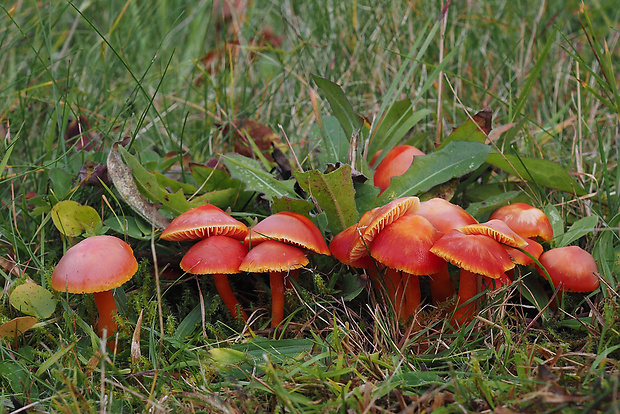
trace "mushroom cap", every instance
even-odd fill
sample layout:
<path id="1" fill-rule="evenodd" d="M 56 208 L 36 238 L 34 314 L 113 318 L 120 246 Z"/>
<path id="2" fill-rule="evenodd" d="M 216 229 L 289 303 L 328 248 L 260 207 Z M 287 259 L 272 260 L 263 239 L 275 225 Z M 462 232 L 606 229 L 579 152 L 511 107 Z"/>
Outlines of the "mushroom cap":
<path id="1" fill-rule="evenodd" d="M 254 226 L 245 238 L 245 243 L 253 247 L 267 240 L 274 240 L 300 247 L 320 254 L 331 255 L 330 251 L 325 241 L 321 232 L 311 220 L 301 214 L 287 211 L 283 211 L 274 214 L 266 218 Z"/>
<path id="2" fill-rule="evenodd" d="M 371 210 L 373 214 L 365 214 L 360 221 L 368 222 L 368 225 L 364 228 L 360 224 L 360 231 L 362 231 L 362 237 L 356 240 L 353 244 L 350 254 L 350 260 L 355 261 L 367 254 L 367 249 L 370 245 L 376 236 L 380 233 L 382 229 L 406 214 L 413 214 L 418 210 L 420 202 L 418 197 L 404 197 L 392 201 L 385 205 L 376 209 Z"/>
<path id="3" fill-rule="evenodd" d="M 484 235 L 466 235 L 457 230 L 451 230 L 438 240 L 429 251 L 435 254 L 458 267 L 474 273 L 494 278 L 498 278 L 508 270 L 512 269 L 514 265 L 504 247 L 492 238 Z"/>
<path id="4" fill-rule="evenodd" d="M 506 247 L 506 250 L 513 261 L 517 264 L 526 266 L 532 263 L 533 261 L 530 257 L 523 252 L 515 248 L 510 247 Z M 538 259 L 543 252 L 543 248 L 542 245 L 532 239 L 526 238 L 527 245 L 521 248 L 523 250 L 528 253 L 535 258 Z"/>
<path id="5" fill-rule="evenodd" d="M 510 228 L 523 237 L 530 238 L 534 238 L 539 237 L 546 241 L 553 239 L 553 230 L 549 220 L 542 210 L 524 203 L 514 203 L 496 209 L 491 215 L 489 219 L 499 219 L 505 222 Z"/>
<path id="6" fill-rule="evenodd" d="M 440 271 L 444 262 L 441 258 L 430 252 L 431 248 L 441 235 L 427 219 L 418 215 L 408 214 L 400 218 L 384 228 L 375 238 L 370 247 L 371 256 L 388 267 L 414 275 L 431 275 Z"/>
<path id="7" fill-rule="evenodd" d="M 493 219 L 486 222 L 464 226 L 459 229 L 462 233 L 470 235 L 484 235 L 492 238 L 499 243 L 512 247 L 524 247 L 527 245 L 527 241 L 510 228 L 507 224 L 502 221 L 497 219 Z"/>
<path id="8" fill-rule="evenodd" d="M 201 206 L 193 208 L 183 213 L 174 219 L 172 221 L 160 235 L 161 239 L 172 241 L 179 241 L 201 239 L 217 235 L 225 235 L 236 239 L 243 240 L 248 233 L 248 229 L 246 225 L 232 217 L 216 206 L 210 204 L 206 204 Z"/>
<path id="9" fill-rule="evenodd" d="M 239 267 L 240 271 L 255 273 L 276 272 L 292 270 L 300 268 L 308 264 L 309 260 L 300 248 L 280 242 L 272 240 L 267 240 L 252 248 L 245 257 Z"/>
<path id="10" fill-rule="evenodd" d="M 411 166 L 415 157 L 425 154 L 416 147 L 408 145 L 397 145 L 391 149 L 377 166 L 374 173 L 374 185 L 382 190 L 382 191 L 389 187 L 392 177 L 403 175 Z M 371 162 L 372 165 L 380 153 L 377 153 Z"/>
<path id="11" fill-rule="evenodd" d="M 598 271 L 597 265 L 591 254 L 577 246 L 568 246 L 549 250 L 540 256 L 539 261 L 547 271 L 553 282 L 556 288 L 561 282 L 565 291 L 574 292 L 589 292 L 598 288 L 600 283 L 598 276 L 596 274 Z M 539 269 L 539 274 L 544 275 L 541 269 Z"/>
<path id="12" fill-rule="evenodd" d="M 185 271 L 192 274 L 234 274 L 240 272 L 239 267 L 248 250 L 240 241 L 227 236 L 212 236 L 198 242 L 189 249 L 180 262 L 180 267 Z"/>
<path id="13" fill-rule="evenodd" d="M 90 293 L 107 291 L 120 286 L 130 279 L 137 272 L 138 264 L 129 245 L 117 237 L 105 235 L 100 235 L 87 238 L 67 250 L 58 263 L 52 275 L 52 286 L 55 290 L 72 293 Z"/>
<path id="14" fill-rule="evenodd" d="M 360 236 L 358 229 L 358 224 L 354 224 L 334 236 L 329 246 L 330 251 L 332 255 L 343 264 L 359 268 L 367 269 L 375 267 L 372 259 L 368 254 L 354 261 L 350 261 L 350 253 L 352 245 Z"/>
<path id="15" fill-rule="evenodd" d="M 453 229 L 458 229 L 464 226 L 478 223 L 476 219 L 468 213 L 461 207 L 441 198 L 432 198 L 421 202 L 416 214 L 424 217 L 432 223 L 436 229 L 445 233 Z"/>

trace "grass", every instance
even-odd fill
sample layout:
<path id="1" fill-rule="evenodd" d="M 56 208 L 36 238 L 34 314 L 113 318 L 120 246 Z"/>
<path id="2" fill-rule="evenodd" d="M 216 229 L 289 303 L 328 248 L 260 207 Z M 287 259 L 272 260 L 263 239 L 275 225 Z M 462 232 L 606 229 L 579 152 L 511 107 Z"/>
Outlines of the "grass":
<path id="1" fill-rule="evenodd" d="M 473 412 L 509 410 L 528 412 L 618 412 L 620 336 L 617 286 L 619 181 L 617 132 L 620 118 L 618 83 L 618 10 L 614 1 L 525 3 L 504 1 L 451 3 L 442 27 L 428 37 L 441 12 L 440 2 L 335 2 L 323 0 L 281 2 L 256 0 L 226 24 L 213 14 L 210 0 L 189 6 L 180 1 L 171 1 L 86 3 L 18 1 L 0 8 L 0 193 L 0 273 L 4 281 L 0 305 L 0 323 L 24 315 L 9 304 L 9 292 L 28 278 L 48 289 L 53 266 L 75 240 L 62 236 L 52 224 L 50 208 L 60 200 L 71 199 L 94 208 L 104 220 L 103 231 L 123 237 L 110 228 L 116 217 L 136 218 L 142 237 L 127 237 L 141 263 L 137 276 L 115 293 L 120 310 L 117 354 L 105 350 L 91 327 L 96 318 L 92 296 L 55 294 L 57 310 L 19 338 L 0 343 L 0 406 L 3 412 L 89 412 L 93 411 L 216 412 Z M 328 259 L 314 257 L 295 292 L 288 295 L 286 330 L 267 329 L 270 300 L 266 278 L 231 278 L 242 303 L 255 311 L 250 329 L 231 319 L 208 280 L 175 273 L 171 282 L 159 274 L 178 260 L 180 245 L 161 244 L 113 188 L 79 186 L 79 169 L 87 162 L 104 163 L 112 143 L 130 136 L 129 150 L 148 170 L 184 174 L 163 157 L 172 152 L 188 153 L 194 162 L 202 163 L 232 149 L 232 137 L 222 133 L 222 126 L 236 119 L 251 119 L 285 132 L 303 168 L 324 169 L 312 149 L 317 146 L 316 118 L 331 114 L 331 107 L 309 79 L 313 73 L 340 84 L 356 112 L 372 120 L 386 100 L 415 99 L 415 108 L 432 110 L 406 138 L 430 152 L 439 129 L 442 138 L 480 109 L 491 106 L 496 126 L 517 123 L 495 143 L 506 153 L 555 161 L 587 190 L 582 198 L 538 185 L 517 188 L 519 196 L 538 206 L 556 209 L 562 231 L 585 217 L 596 216 L 596 225 L 585 229 L 573 242 L 593 252 L 606 285 L 592 295 L 569 295 L 554 318 L 538 317 L 538 310 L 524 299 L 523 290 L 535 276 L 525 272 L 521 282 L 489 296 L 474 322 L 458 332 L 448 329 L 440 310 L 427 306 L 421 315 L 425 328 L 415 332 L 397 322 L 381 297 L 360 288 L 357 275 Z M 481 175 L 489 186 L 464 179 L 455 199 L 465 207 L 505 192 L 506 174 Z M 99 152 L 77 151 L 65 137 L 68 122 L 81 116 L 89 120 Z M 254 200 L 234 211 L 243 219 L 269 214 L 264 204 Z M 280 45 L 252 40 L 268 28 L 282 38 Z M 408 58 L 416 41 L 430 41 L 418 60 Z M 204 58 L 212 50 L 219 58 L 207 65 Z M 161 299 L 155 287 L 160 276 Z"/>

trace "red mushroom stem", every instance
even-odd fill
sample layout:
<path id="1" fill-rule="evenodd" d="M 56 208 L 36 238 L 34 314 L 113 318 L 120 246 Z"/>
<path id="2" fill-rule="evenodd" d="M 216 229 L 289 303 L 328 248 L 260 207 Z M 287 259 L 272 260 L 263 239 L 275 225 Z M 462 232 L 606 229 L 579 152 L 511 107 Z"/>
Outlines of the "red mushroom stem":
<path id="1" fill-rule="evenodd" d="M 283 320 L 284 314 L 284 278 L 285 272 L 270 272 L 270 286 L 272 294 L 272 315 L 271 326 L 274 328 L 278 326 Z"/>
<path id="2" fill-rule="evenodd" d="M 111 290 L 99 292 L 93 293 L 95 304 L 99 313 L 99 319 L 97 325 L 97 333 L 101 338 L 105 329 L 106 332 L 106 337 L 110 337 L 116 333 L 118 329 L 114 315 L 117 311 L 117 307 Z"/>
<path id="3" fill-rule="evenodd" d="M 406 319 L 415 314 L 421 302 L 421 294 L 419 282 L 419 276 L 403 272 L 402 277 L 403 282 L 404 286 L 405 302 L 405 312 L 404 318 Z"/>
<path id="4" fill-rule="evenodd" d="M 233 292 L 226 274 L 212 274 L 216 289 L 226 307 L 234 318 L 237 319 L 241 318 L 242 320 L 247 321 L 248 318 L 246 313 L 242 310 L 238 301 Z"/>
<path id="5" fill-rule="evenodd" d="M 430 284 L 431 294 L 433 301 L 435 305 L 439 303 L 443 302 L 452 297 L 456 292 L 449 275 L 448 266 L 445 261 L 441 267 L 440 271 L 434 274 L 430 275 Z"/>
<path id="6" fill-rule="evenodd" d="M 461 268 L 459 287 L 458 291 L 456 309 L 452 319 L 452 323 L 461 326 L 473 319 L 477 307 L 475 302 L 471 302 L 465 305 L 464 304 L 469 301 L 478 294 L 478 275 L 470 271 Z"/>

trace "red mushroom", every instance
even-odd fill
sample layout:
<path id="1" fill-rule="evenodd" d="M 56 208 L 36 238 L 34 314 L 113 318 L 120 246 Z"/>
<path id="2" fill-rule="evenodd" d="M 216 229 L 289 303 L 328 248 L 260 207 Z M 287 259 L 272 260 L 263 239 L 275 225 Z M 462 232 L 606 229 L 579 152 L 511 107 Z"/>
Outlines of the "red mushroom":
<path id="1" fill-rule="evenodd" d="M 409 145 L 397 145 L 391 149 L 377 166 L 374 173 L 374 185 L 381 189 L 381 193 L 390 186 L 392 176 L 393 177 L 403 175 L 411 166 L 415 157 L 425 154 L 417 148 Z M 371 162 L 371 166 L 378 157 L 380 153 L 377 153 Z"/>
<path id="2" fill-rule="evenodd" d="M 303 251 L 297 247 L 273 240 L 267 240 L 252 248 L 242 261 L 239 268 L 242 271 L 253 273 L 264 273 L 268 272 L 270 276 L 270 283 L 272 294 L 272 315 L 271 326 L 276 327 L 282 322 L 284 315 L 284 277 L 286 272 L 300 268 L 310 263 Z"/>
<path id="3" fill-rule="evenodd" d="M 499 208 L 491 214 L 490 219 L 498 219 L 503 221 L 513 230 L 522 237 L 536 239 L 534 238 L 539 237 L 543 240 L 547 241 L 553 239 L 553 230 L 549 220 L 542 210 L 524 203 L 514 203 Z"/>
<path id="4" fill-rule="evenodd" d="M 212 236 L 197 243 L 189 249 L 181 261 L 180 266 L 184 271 L 193 274 L 208 274 L 212 275 L 217 290 L 225 305 L 235 319 L 240 318 L 247 321 L 247 316 L 240 306 L 230 286 L 227 274 L 240 273 L 239 267 L 248 250 L 240 241 L 226 236 Z"/>
<path id="5" fill-rule="evenodd" d="M 430 251 L 461 269 L 457 305 L 452 321 L 458 325 L 463 325 L 472 319 L 477 305 L 473 302 L 466 306 L 462 305 L 471 300 L 478 292 L 478 279 L 477 275 L 481 275 L 496 279 L 501 277 L 506 271 L 513 268 L 514 264 L 501 244 L 486 235 L 466 235 L 457 230 L 451 230 L 438 240 Z"/>
<path id="6" fill-rule="evenodd" d="M 57 291 L 73 293 L 93 293 L 96 305 L 99 312 L 99 320 L 97 326 L 98 335 L 102 336 L 105 331 L 109 337 L 117 332 L 117 325 L 113 315 L 117 310 L 112 291 L 133 277 L 138 268 L 138 264 L 129 245 L 122 240 L 113 236 L 102 235 L 88 238 L 69 248 L 57 265 L 52 275 L 52 287 Z"/>
<path id="7" fill-rule="evenodd" d="M 172 241 L 179 241 L 201 239 L 216 235 L 223 235 L 237 239 L 243 240 L 248 232 L 248 228 L 241 222 L 235 219 L 214 205 L 206 204 L 189 210 L 176 217 L 167 227 L 160 236 L 161 239 Z"/>
<path id="8" fill-rule="evenodd" d="M 577 246 L 568 246 L 566 247 L 554 248 L 542 254 L 539 259 L 540 264 L 547 270 L 555 287 L 561 286 L 563 291 L 572 292 L 591 292 L 598 288 L 600 283 L 597 273 L 598 271 L 596 262 L 590 253 Z M 544 272 L 539 269 L 539 273 L 544 276 Z"/>

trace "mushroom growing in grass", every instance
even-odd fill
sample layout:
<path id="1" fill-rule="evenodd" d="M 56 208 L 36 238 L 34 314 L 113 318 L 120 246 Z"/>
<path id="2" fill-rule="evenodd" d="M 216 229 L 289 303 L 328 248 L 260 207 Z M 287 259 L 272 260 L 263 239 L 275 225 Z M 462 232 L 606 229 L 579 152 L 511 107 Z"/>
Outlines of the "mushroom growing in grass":
<path id="1" fill-rule="evenodd" d="M 503 221 L 513 230 L 522 237 L 535 239 L 539 237 L 543 240 L 548 241 L 553 238 L 553 230 L 549 220 L 542 210 L 524 203 L 514 203 L 496 209 L 491 215 L 489 219 L 498 219 Z"/>
<path id="2" fill-rule="evenodd" d="M 281 323 L 284 317 L 284 277 L 287 272 L 298 269 L 308 264 L 309 260 L 300 248 L 274 240 L 266 240 L 251 249 L 245 257 L 239 267 L 241 271 L 252 273 L 269 273 L 270 277 L 270 284 L 272 295 L 272 315 L 271 326 L 276 327 Z"/>
<path id="3" fill-rule="evenodd" d="M 438 240 L 430 250 L 435 254 L 461 269 L 457 305 L 453 318 L 453 323 L 462 326 L 471 320 L 476 310 L 475 301 L 463 306 L 478 294 L 478 275 L 485 276 L 496 279 L 500 278 L 507 270 L 512 269 L 514 265 L 504 247 L 499 243 L 489 236 L 477 234 L 464 234 L 457 230 L 451 230 Z"/>
<path id="4" fill-rule="evenodd" d="M 238 260 L 233 258 L 241 254 L 240 247 L 229 242 L 217 238 L 217 242 L 204 243 L 199 242 L 187 252 L 181 263 L 182 268 L 192 274 L 214 274 L 214 280 L 217 290 L 226 306 L 235 318 L 241 317 L 243 320 L 247 320 L 247 316 L 243 311 L 237 312 L 239 303 L 234 296 L 226 274 L 238 273 Z M 216 206 L 208 204 L 190 209 L 174 219 L 160 235 L 161 239 L 172 241 L 183 241 L 199 239 L 208 240 L 217 236 L 224 236 L 232 240 L 236 240 L 238 245 L 240 241 L 244 239 L 248 233 L 248 229 L 246 225 L 232 217 Z M 218 251 L 218 246 L 225 244 L 233 250 L 225 253 L 231 254 L 232 265 L 227 267 L 220 262 L 219 268 L 225 270 L 216 270 L 216 258 L 205 256 L 209 253 Z M 233 270 L 236 262 L 237 270 Z M 243 248 L 246 253 L 247 248 Z"/>
<path id="5" fill-rule="evenodd" d="M 235 319 L 240 318 L 247 322 L 247 315 L 240 307 L 239 303 L 234 294 L 230 286 L 227 274 L 240 273 L 239 267 L 248 250 L 240 241 L 226 236 L 212 236 L 202 240 L 191 247 L 181 260 L 180 267 L 185 271 L 192 274 L 211 274 L 217 290 L 223 302 L 231 314 Z"/>
<path id="6" fill-rule="evenodd" d="M 52 286 L 56 291 L 81 294 L 86 293 L 92 293 L 99 313 L 99 319 L 97 325 L 97 331 L 100 338 L 105 331 L 109 337 L 117 332 L 117 325 L 113 315 L 117 310 L 113 295 L 112 289 L 119 287 L 134 276 L 138 268 L 138 264 L 129 245 L 117 237 L 105 235 L 89 237 L 68 249 L 57 265 L 52 275 Z"/>
<path id="7" fill-rule="evenodd" d="M 600 284 L 597 274 L 598 270 L 596 262 L 590 253 L 577 246 L 566 246 L 552 249 L 542 254 L 539 259 L 540 264 L 547 270 L 555 287 L 561 286 L 561 291 L 586 293 L 596 290 Z M 544 272 L 538 268 L 539 273 L 545 278 Z"/>
<path id="8" fill-rule="evenodd" d="M 376 167 L 373 178 L 375 187 L 381 188 L 380 194 L 389 187 L 392 177 L 400 176 L 404 174 L 411 166 L 415 157 L 425 154 L 416 147 L 408 145 L 398 145 L 393 147 Z M 380 154 L 379 151 L 373 158 L 370 163 L 372 166 Z"/>
<path id="9" fill-rule="evenodd" d="M 431 253 L 430 249 L 441 235 L 430 222 L 423 217 L 412 214 L 406 214 L 382 229 L 372 242 L 370 249 L 371 256 L 379 262 L 391 269 L 401 272 L 402 282 L 404 286 L 405 310 L 401 313 L 403 318 L 407 318 L 415 314 L 420 304 L 421 296 L 418 275 L 433 275 L 445 268 L 445 262 L 437 256 Z M 396 303 L 397 311 L 400 306 Z"/>

